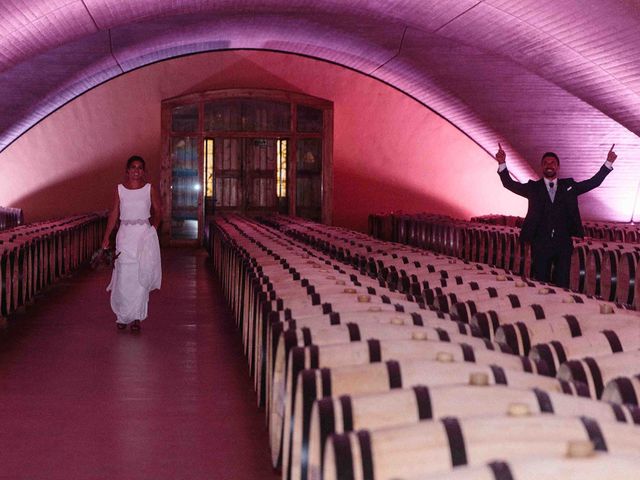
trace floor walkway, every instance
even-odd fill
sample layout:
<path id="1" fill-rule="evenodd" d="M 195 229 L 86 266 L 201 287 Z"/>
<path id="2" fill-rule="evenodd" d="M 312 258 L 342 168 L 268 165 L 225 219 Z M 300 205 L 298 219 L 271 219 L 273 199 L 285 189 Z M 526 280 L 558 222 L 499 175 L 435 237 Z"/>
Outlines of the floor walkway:
<path id="1" fill-rule="evenodd" d="M 126 480 L 131 479 L 277 479 L 271 467 L 263 412 L 258 410 L 239 339 L 225 303 L 210 272 L 206 253 L 187 249 L 166 249 L 163 253 L 163 290 L 152 293 L 149 318 L 139 334 L 116 330 L 105 289 L 111 272 L 85 270 L 51 289 L 24 313 L 17 315 L 0 335 L 0 479 L 84 479 Z"/>

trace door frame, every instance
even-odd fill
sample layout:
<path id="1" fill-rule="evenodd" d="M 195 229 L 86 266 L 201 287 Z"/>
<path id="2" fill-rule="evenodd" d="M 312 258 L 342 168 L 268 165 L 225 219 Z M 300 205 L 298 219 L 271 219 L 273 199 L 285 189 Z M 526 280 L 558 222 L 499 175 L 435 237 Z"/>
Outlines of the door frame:
<path id="1" fill-rule="evenodd" d="M 179 240 L 171 238 L 172 180 L 171 138 L 175 136 L 194 136 L 198 138 L 199 169 L 198 173 L 200 185 L 204 185 L 204 139 L 223 136 L 227 137 L 240 136 L 246 138 L 259 138 L 280 136 L 288 138 L 288 161 L 289 169 L 287 181 L 288 187 L 289 214 L 296 216 L 296 176 L 297 140 L 304 138 L 321 138 L 323 158 L 321 180 L 321 222 L 330 225 L 332 221 L 333 191 L 333 102 L 323 99 L 295 92 L 266 89 L 224 89 L 189 94 L 163 100 L 161 106 L 161 126 L 162 148 L 160 190 L 163 212 L 163 221 L 161 229 L 161 242 L 166 245 L 201 245 L 204 233 L 204 188 L 201 188 L 198 203 L 198 238 L 194 240 Z M 291 109 L 289 132 L 247 131 L 219 131 L 213 132 L 204 130 L 204 106 L 208 101 L 233 98 L 246 98 L 258 100 L 266 100 L 289 103 Z M 198 130 L 193 132 L 172 132 L 171 115 L 172 109 L 188 105 L 198 105 Z M 309 133 L 297 132 L 297 108 L 298 104 L 323 110 L 323 130 L 319 133 Z"/>

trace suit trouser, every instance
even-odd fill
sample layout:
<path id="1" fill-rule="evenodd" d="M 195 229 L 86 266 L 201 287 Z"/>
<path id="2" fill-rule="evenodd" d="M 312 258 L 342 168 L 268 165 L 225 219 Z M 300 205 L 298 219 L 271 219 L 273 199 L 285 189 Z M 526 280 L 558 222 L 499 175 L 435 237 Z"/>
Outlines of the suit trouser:
<path id="1" fill-rule="evenodd" d="M 569 288 L 570 270 L 573 245 L 571 238 L 552 238 L 545 240 L 537 240 L 532 243 L 532 275 L 534 279 L 545 282 L 554 284 L 563 288 Z"/>

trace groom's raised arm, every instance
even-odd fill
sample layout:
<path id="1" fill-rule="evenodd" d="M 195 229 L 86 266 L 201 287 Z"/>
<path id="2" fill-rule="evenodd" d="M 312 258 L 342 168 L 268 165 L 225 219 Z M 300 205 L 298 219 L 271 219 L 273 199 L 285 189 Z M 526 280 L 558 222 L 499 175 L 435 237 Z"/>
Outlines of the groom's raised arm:
<path id="1" fill-rule="evenodd" d="M 499 149 L 495 156 L 495 158 L 499 164 L 498 171 L 503 186 L 512 192 L 523 197 L 527 197 L 530 191 L 529 184 L 522 184 L 512 179 L 506 166 L 506 154 L 499 142 Z"/>

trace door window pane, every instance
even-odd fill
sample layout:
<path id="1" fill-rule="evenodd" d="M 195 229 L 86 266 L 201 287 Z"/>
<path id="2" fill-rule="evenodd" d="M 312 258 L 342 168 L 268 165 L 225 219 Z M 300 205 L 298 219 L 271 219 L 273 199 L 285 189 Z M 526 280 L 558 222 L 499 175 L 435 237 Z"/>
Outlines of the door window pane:
<path id="1" fill-rule="evenodd" d="M 277 142 L 277 165 L 276 169 L 277 185 L 277 198 L 287 198 L 287 189 L 288 147 L 288 139 L 279 139 Z"/>
<path id="2" fill-rule="evenodd" d="M 214 172 L 215 140 L 208 138 L 204 140 L 204 168 L 203 172 L 204 182 L 203 194 L 204 198 L 204 212 L 205 218 L 215 213 L 214 201 L 215 203 Z"/>
<path id="3" fill-rule="evenodd" d="M 314 139 L 302 139 L 297 142 L 297 168 L 298 172 L 321 172 L 322 166 L 322 139 L 312 138 Z"/>
<path id="4" fill-rule="evenodd" d="M 242 157 L 242 139 L 234 138 L 215 138 L 214 170 L 215 186 L 214 185 L 215 196 L 214 200 L 216 209 L 220 211 L 242 208 L 242 171 L 241 167 Z"/>
<path id="5" fill-rule="evenodd" d="M 262 131 L 285 132 L 290 131 L 290 104 L 258 100 L 248 100 L 243 103 L 243 118 L 244 126 L 243 130 L 248 131 Z"/>
<path id="6" fill-rule="evenodd" d="M 173 108 L 171 111 L 172 127 L 172 131 L 177 132 L 196 132 L 198 129 L 198 105 L 188 105 Z"/>
<path id="7" fill-rule="evenodd" d="M 242 131 L 242 101 L 238 99 L 233 99 L 229 100 L 222 100 L 204 104 L 204 127 L 205 131 Z"/>
<path id="8" fill-rule="evenodd" d="M 171 187 L 172 205 L 171 231 L 173 239 L 198 239 L 198 201 L 201 190 L 198 173 L 198 144 L 197 137 L 174 137 L 171 141 L 172 173 L 172 183 Z"/>
<path id="9" fill-rule="evenodd" d="M 250 210 L 271 209 L 275 208 L 277 203 L 276 190 L 277 139 L 245 139 L 245 150 L 246 154 L 245 161 L 246 174 L 248 191 L 246 208 Z"/>
<path id="10" fill-rule="evenodd" d="M 322 139 L 302 139 L 297 141 L 297 158 L 296 164 L 297 168 L 296 189 L 296 211 L 299 216 L 319 221 L 321 218 L 322 194 Z"/>
<path id="11" fill-rule="evenodd" d="M 249 131 L 289 132 L 290 128 L 290 104 L 263 100 L 243 99 L 233 99 L 229 100 L 222 100 L 206 103 L 204 109 L 204 119 L 205 131 Z"/>
<path id="12" fill-rule="evenodd" d="M 302 105 L 297 105 L 297 131 L 305 133 L 321 133 L 323 126 L 323 111 L 318 109 Z"/>

